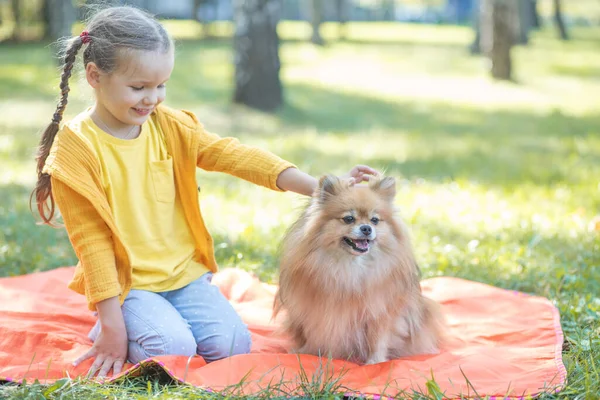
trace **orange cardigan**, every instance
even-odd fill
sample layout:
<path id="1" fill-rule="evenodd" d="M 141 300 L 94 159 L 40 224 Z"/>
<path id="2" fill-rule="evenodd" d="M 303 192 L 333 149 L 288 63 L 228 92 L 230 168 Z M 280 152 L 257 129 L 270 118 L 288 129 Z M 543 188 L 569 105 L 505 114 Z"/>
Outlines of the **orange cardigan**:
<path id="1" fill-rule="evenodd" d="M 57 134 L 43 171 L 51 175 L 53 196 L 60 211 L 72 245 L 79 261 L 69 288 L 86 296 L 90 310 L 96 310 L 95 303 L 118 295 L 122 305 L 131 287 L 131 266 L 127 250 L 118 231 L 101 183 L 100 166 L 92 150 L 86 143 L 85 139 L 65 126 Z M 270 153 L 255 147 L 243 145 L 236 138 L 222 138 L 206 131 L 191 112 L 175 110 L 161 105 L 152 114 L 164 133 L 168 151 L 173 159 L 175 184 L 183 205 L 183 210 L 195 242 L 195 259 L 212 271 L 217 271 L 212 238 L 206 228 L 200 211 L 196 177 L 196 166 L 208 171 L 224 172 L 280 192 L 276 184 L 277 178 L 282 171 L 296 166 Z"/>

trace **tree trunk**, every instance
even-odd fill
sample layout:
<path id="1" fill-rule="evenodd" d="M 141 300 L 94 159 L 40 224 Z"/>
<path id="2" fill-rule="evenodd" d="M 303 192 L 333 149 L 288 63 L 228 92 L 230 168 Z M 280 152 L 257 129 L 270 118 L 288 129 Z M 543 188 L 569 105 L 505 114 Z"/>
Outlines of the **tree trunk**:
<path id="1" fill-rule="evenodd" d="M 383 14 L 383 18 L 381 18 L 385 21 L 395 21 L 396 9 L 395 4 L 395 0 L 383 0 L 382 7 Z"/>
<path id="2" fill-rule="evenodd" d="M 67 36 L 72 36 L 72 27 L 76 20 L 76 11 L 71 0 L 46 0 L 44 7 L 44 17 L 46 24 L 45 34 L 46 38 L 53 40 Z"/>
<path id="3" fill-rule="evenodd" d="M 323 18 L 323 5 L 324 5 L 322 0 L 311 0 L 311 19 L 312 31 L 311 42 L 318 45 L 324 45 L 324 41 L 320 33 L 320 28 Z"/>
<path id="4" fill-rule="evenodd" d="M 204 2 L 204 0 L 193 0 L 193 17 L 197 22 L 201 23 L 202 21 L 202 19 L 200 17 L 200 8 Z"/>
<path id="5" fill-rule="evenodd" d="M 561 1 L 559 0 L 554 0 L 554 16 L 555 22 L 559 32 L 560 38 L 563 40 L 567 40 L 569 39 L 567 31 L 564 22 L 562 14 L 561 5 Z"/>
<path id="6" fill-rule="evenodd" d="M 518 0 L 518 26 L 519 24 L 517 43 L 525 45 L 529 43 L 529 33 L 532 27 L 533 23 L 533 18 L 531 5 L 532 1 L 530 0 Z"/>
<path id="7" fill-rule="evenodd" d="M 250 107 L 265 111 L 273 111 L 282 105 L 282 87 L 280 79 L 279 38 L 277 32 L 277 25 L 280 19 L 281 5 L 280 0 L 233 0 L 235 31 L 234 40 L 235 60 L 235 85 L 234 102 L 244 104 Z"/>
<path id="8" fill-rule="evenodd" d="M 530 2 L 532 21 L 532 26 L 534 29 L 538 29 L 542 27 L 541 18 L 538 9 L 538 0 L 531 0 Z"/>
<path id="9" fill-rule="evenodd" d="M 471 54 L 481 54 L 481 33 L 480 24 L 482 16 L 481 11 L 482 6 L 480 2 L 486 0 L 474 0 L 473 4 L 471 17 L 474 34 L 474 39 L 472 43 L 469 48 Z"/>
<path id="10" fill-rule="evenodd" d="M 347 0 L 336 0 L 336 12 L 338 19 L 339 24 L 338 25 L 338 38 L 343 41 L 347 35 L 347 27 L 348 15 Z"/>
<path id="11" fill-rule="evenodd" d="M 514 22 L 516 18 L 518 4 L 516 4 L 516 0 L 486 0 L 482 2 L 482 22 L 481 20 L 482 49 L 491 61 L 491 73 L 493 78 L 501 80 L 512 80 L 512 69 L 511 50 L 514 43 L 515 33 L 515 26 Z"/>
<path id="12" fill-rule="evenodd" d="M 200 15 L 200 10 L 201 6 L 208 2 L 206 0 L 193 0 L 193 11 L 194 15 L 193 16 L 196 21 L 201 25 L 202 29 L 202 34 L 204 38 L 209 38 L 212 36 L 210 28 L 210 23 L 207 21 L 203 21 Z"/>
<path id="13" fill-rule="evenodd" d="M 10 39 L 12 41 L 18 41 L 20 37 L 20 31 L 22 20 L 20 2 L 19 0 L 12 0 L 11 2 L 14 24 Z"/>

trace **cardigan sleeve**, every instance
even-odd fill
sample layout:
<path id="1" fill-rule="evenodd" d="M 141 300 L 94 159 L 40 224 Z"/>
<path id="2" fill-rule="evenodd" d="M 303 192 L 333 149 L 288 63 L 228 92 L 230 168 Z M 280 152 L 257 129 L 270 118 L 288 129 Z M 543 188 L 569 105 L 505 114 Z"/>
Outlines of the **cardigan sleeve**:
<path id="1" fill-rule="evenodd" d="M 262 186 L 278 191 L 283 191 L 275 184 L 280 173 L 289 168 L 297 168 L 293 164 L 269 152 L 258 147 L 241 144 L 238 139 L 231 137 L 222 137 L 206 131 L 199 125 L 197 131 L 200 143 L 197 156 L 197 166 L 208 171 L 224 172 Z"/>
<path id="2" fill-rule="evenodd" d="M 52 177 L 52 193 L 62 216 L 71 243 L 83 269 L 85 293 L 90 309 L 95 309 L 95 304 L 101 301 L 121 294 L 121 288 L 118 279 L 112 234 L 109 228 L 90 202 L 83 196 L 58 179 Z"/>

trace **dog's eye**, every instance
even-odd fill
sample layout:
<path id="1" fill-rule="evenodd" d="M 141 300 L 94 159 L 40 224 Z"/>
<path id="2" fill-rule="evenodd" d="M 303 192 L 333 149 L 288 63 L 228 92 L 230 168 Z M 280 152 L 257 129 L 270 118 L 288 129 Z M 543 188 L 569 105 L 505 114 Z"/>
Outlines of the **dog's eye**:
<path id="1" fill-rule="evenodd" d="M 372 217 L 374 218 L 371 218 L 371 222 L 373 225 L 377 225 L 380 221 L 380 219 L 376 217 Z"/>
<path id="2" fill-rule="evenodd" d="M 346 224 L 350 224 L 354 222 L 355 222 L 355 218 L 352 216 L 345 216 L 344 218 L 343 216 L 343 220 Z"/>

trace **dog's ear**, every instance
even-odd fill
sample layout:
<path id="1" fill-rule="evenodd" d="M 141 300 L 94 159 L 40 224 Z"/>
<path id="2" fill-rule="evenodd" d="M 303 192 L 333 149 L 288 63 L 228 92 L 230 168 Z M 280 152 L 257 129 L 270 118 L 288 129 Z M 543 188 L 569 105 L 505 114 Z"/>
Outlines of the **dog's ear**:
<path id="1" fill-rule="evenodd" d="M 319 181 L 319 185 L 317 191 L 317 196 L 321 202 L 325 202 L 328 198 L 335 195 L 339 192 L 340 186 L 340 179 L 333 175 L 326 175 L 321 177 Z"/>
<path id="2" fill-rule="evenodd" d="M 394 200 L 396 193 L 396 180 L 392 177 L 384 177 L 380 178 L 376 178 L 369 182 L 369 185 L 371 189 L 379 193 L 384 197 L 390 201 Z"/>

